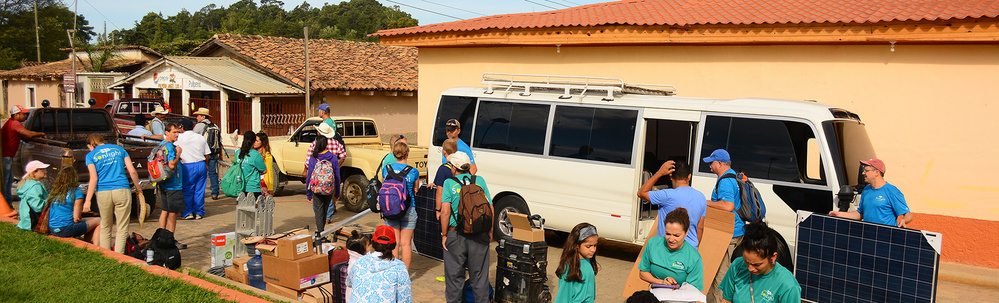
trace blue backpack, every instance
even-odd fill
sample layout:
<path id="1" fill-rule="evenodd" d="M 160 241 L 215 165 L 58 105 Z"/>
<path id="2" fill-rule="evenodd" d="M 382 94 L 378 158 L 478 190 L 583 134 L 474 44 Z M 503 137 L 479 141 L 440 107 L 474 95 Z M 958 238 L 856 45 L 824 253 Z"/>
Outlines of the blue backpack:
<path id="1" fill-rule="evenodd" d="M 378 207 L 384 219 L 393 220 L 399 220 L 405 217 L 409 207 L 408 198 L 408 191 L 405 182 L 405 177 L 411 171 L 412 167 L 408 166 L 397 174 L 391 166 L 386 166 L 388 173 L 378 192 Z"/>
<path id="2" fill-rule="evenodd" d="M 766 213 L 766 207 L 758 190 L 755 186 L 744 173 L 741 172 L 736 175 L 730 173 L 722 176 L 716 181 L 715 191 L 717 191 L 718 185 L 722 179 L 728 178 L 732 178 L 736 179 L 739 188 L 740 206 L 736 211 L 742 220 L 749 222 L 765 219 Z"/>

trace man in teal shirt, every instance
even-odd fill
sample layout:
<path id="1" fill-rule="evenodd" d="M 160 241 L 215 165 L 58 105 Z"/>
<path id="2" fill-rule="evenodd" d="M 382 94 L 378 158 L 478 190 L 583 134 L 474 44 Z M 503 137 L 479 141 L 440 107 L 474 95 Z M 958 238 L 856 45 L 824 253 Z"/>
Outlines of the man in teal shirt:
<path id="1" fill-rule="evenodd" d="M 327 104 L 323 103 L 316 108 L 316 112 L 317 110 L 319 115 L 323 120 L 324 118 L 323 123 L 325 123 L 333 128 L 334 134 L 338 130 L 335 122 L 330 116 L 330 109 Z"/>
<path id="2" fill-rule="evenodd" d="M 461 302 L 465 281 L 465 269 L 468 268 L 468 278 L 477 302 L 489 302 L 489 243 L 492 239 L 492 228 L 487 232 L 476 234 L 465 234 L 455 228 L 459 226 L 455 217 L 458 212 L 462 185 L 453 179 L 444 180 L 441 208 L 441 218 L 447 218 L 447 224 L 442 224 L 442 242 L 445 249 L 444 257 L 445 273 L 445 298 L 448 303 L 454 303 Z M 469 157 L 463 152 L 459 152 L 449 155 L 448 160 L 451 164 L 455 178 L 463 182 L 467 179 L 474 178 L 474 183 L 481 187 L 490 205 L 489 213 L 494 213 L 492 206 L 491 196 L 485 181 L 482 177 L 471 175 L 469 171 L 471 165 Z"/>

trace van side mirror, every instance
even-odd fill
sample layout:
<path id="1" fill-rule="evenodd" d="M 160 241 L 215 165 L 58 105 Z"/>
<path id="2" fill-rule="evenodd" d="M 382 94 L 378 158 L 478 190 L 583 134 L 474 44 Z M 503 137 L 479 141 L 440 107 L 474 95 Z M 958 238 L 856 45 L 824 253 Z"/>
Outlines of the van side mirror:
<path id="1" fill-rule="evenodd" d="M 848 211 L 851 204 L 855 197 L 855 193 L 852 187 L 848 185 L 841 185 L 839 193 L 837 194 L 838 198 L 838 205 L 839 211 Z"/>

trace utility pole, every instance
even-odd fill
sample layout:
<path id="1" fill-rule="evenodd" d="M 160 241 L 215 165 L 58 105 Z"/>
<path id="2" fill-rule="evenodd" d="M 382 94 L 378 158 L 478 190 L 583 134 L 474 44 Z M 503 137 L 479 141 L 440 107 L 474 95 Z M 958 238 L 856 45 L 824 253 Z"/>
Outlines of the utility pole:
<path id="1" fill-rule="evenodd" d="M 37 58 L 37 62 L 41 63 L 40 52 L 40 40 L 39 36 L 38 17 L 37 4 L 37 0 L 34 3 L 34 21 L 36 37 L 36 46 Z"/>
<path id="2" fill-rule="evenodd" d="M 78 7 L 78 1 L 80 0 L 75 0 L 74 3 L 73 30 L 72 28 L 71 43 L 72 58 L 73 64 L 72 69 L 74 86 L 76 85 L 78 79 L 77 77 L 76 60 L 77 62 L 76 50 L 74 45 L 75 41 L 75 35 L 77 31 Z M 76 108 L 76 91 L 75 86 L 73 91 L 75 92 L 71 93 L 72 98 L 70 102 L 69 107 Z"/>
<path id="3" fill-rule="evenodd" d="M 76 56 L 75 43 L 74 39 L 76 30 L 74 29 L 69 29 L 66 31 L 71 46 L 72 70 L 74 85 L 76 81 Z M 75 107 L 75 86 L 74 88 L 74 93 L 69 93 L 66 95 L 68 106 L 66 107 Z"/>
<path id="4" fill-rule="evenodd" d="M 304 29 L 304 40 L 305 62 L 305 96 L 306 94 L 305 103 L 305 115 L 306 119 L 310 117 L 311 110 L 310 105 L 310 77 L 309 60 L 308 39 L 309 41 L 308 33 L 308 29 L 307 25 Z"/>

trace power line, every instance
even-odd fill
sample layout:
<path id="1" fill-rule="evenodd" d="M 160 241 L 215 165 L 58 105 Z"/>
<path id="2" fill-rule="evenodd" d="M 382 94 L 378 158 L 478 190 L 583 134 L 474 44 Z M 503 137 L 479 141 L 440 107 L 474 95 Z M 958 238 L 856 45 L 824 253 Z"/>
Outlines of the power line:
<path id="1" fill-rule="evenodd" d="M 542 6 L 555 10 L 559 9 L 554 7 L 553 7 L 540 3 L 529 0 L 523 0 L 525 1 L 534 4 Z"/>
<path id="2" fill-rule="evenodd" d="M 455 7 L 442 4 L 433 2 L 426 0 L 421 0 L 421 1 L 437 5 L 453 9 L 478 15 L 481 16 L 485 16 L 485 14 L 483 14 L 467 10 Z"/>
<path id="3" fill-rule="evenodd" d="M 569 3 L 575 6 L 581 6 L 581 4 L 577 3 L 567 0 L 561 0 L 561 1 Z"/>
<path id="4" fill-rule="evenodd" d="M 567 8 L 571 6 L 564 4 L 552 1 L 553 0 L 545 0 L 543 1 L 549 2 L 554 4 L 563 6 Z"/>
<path id="5" fill-rule="evenodd" d="M 98 9 L 91 4 L 88 0 L 83 0 L 99 14 L 103 17 L 109 22 L 116 28 L 120 30 L 122 29 L 119 27 L 112 21 L 106 16 Z"/>
<path id="6" fill-rule="evenodd" d="M 452 18 L 458 20 L 463 20 L 465 19 L 445 14 L 430 10 L 417 7 L 410 5 L 405 4 L 390 0 L 383 0 L 385 1 L 393 3 L 411 8 L 431 13 L 443 16 Z"/>

